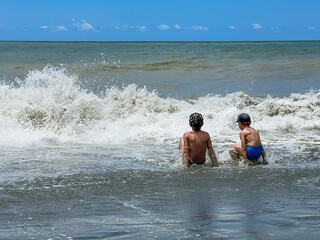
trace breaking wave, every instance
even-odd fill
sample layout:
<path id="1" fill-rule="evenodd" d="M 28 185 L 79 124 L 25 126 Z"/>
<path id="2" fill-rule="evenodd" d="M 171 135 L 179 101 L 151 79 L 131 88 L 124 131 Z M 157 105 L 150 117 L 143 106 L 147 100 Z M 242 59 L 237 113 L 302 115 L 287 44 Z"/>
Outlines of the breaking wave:
<path id="1" fill-rule="evenodd" d="M 272 142 L 275 138 L 282 140 L 297 136 L 301 142 L 307 136 L 312 136 L 312 141 L 319 143 L 320 119 L 320 92 L 311 91 L 304 94 L 295 93 L 287 97 L 280 98 L 266 97 L 252 97 L 242 92 L 231 93 L 225 96 L 215 95 L 209 95 L 194 99 L 161 98 L 156 91 L 150 91 L 145 88 L 139 88 L 135 85 L 107 88 L 103 93 L 98 95 L 80 87 L 77 76 L 68 74 L 66 70 L 59 68 L 47 67 L 42 70 L 29 72 L 25 79 L 17 79 L 14 85 L 4 83 L 0 84 L 0 120 L 1 138 L 0 143 L 4 145 L 22 145 L 32 143 L 40 143 L 48 139 L 60 142 L 71 141 L 88 143 L 93 142 L 103 144 L 125 144 L 149 141 L 158 142 L 174 142 L 189 128 L 187 120 L 190 113 L 195 112 L 201 112 L 205 120 L 204 130 L 208 131 L 216 142 L 225 143 L 232 141 L 237 136 L 238 130 L 234 120 L 240 112 L 247 112 L 252 116 L 253 126 L 261 131 L 266 141 Z"/>

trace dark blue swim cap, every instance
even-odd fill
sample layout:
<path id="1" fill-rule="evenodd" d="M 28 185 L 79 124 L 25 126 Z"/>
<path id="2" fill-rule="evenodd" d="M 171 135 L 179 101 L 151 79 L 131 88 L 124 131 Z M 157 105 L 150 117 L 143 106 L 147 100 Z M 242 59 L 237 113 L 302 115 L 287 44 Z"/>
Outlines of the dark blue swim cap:
<path id="1" fill-rule="evenodd" d="M 236 122 L 242 122 L 240 123 L 247 122 L 251 122 L 251 119 L 249 115 L 245 113 L 240 113 L 242 114 L 239 114 Z"/>

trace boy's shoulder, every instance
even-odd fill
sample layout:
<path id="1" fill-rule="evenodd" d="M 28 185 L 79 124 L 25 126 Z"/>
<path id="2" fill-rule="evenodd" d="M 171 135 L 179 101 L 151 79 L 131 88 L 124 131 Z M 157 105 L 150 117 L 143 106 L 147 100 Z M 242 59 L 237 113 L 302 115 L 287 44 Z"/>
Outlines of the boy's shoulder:
<path id="1" fill-rule="evenodd" d="M 206 131 L 200 130 L 200 132 L 204 135 L 208 135 L 210 134 Z"/>
<path id="2" fill-rule="evenodd" d="M 194 132 L 192 131 L 188 131 L 184 133 L 183 136 L 186 137 L 192 134 Z"/>
<path id="3" fill-rule="evenodd" d="M 240 132 L 240 135 L 244 135 L 245 137 L 251 134 L 256 134 L 260 135 L 259 134 L 258 130 L 255 129 L 251 127 L 248 127 L 244 129 Z"/>
<path id="4" fill-rule="evenodd" d="M 246 136 L 250 134 L 251 134 L 252 131 L 250 130 L 253 128 L 249 128 L 248 127 L 244 128 L 242 131 L 241 129 L 240 135 L 242 135 Z"/>
<path id="5" fill-rule="evenodd" d="M 209 135 L 209 133 L 205 131 L 201 130 L 197 131 L 188 131 L 184 133 L 184 136 L 196 134 Z"/>
<path id="6" fill-rule="evenodd" d="M 259 131 L 251 127 L 250 127 L 246 129 L 248 130 L 246 131 L 251 132 L 257 132 Z"/>
<path id="7" fill-rule="evenodd" d="M 208 132 L 200 130 L 199 133 L 202 137 L 202 138 L 209 139 L 210 139 L 210 134 Z"/>

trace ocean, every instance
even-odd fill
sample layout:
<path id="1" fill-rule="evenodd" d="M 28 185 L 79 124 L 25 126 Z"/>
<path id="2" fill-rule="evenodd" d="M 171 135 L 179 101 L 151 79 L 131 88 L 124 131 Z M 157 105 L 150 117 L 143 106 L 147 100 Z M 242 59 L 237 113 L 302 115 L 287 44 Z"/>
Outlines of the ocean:
<path id="1" fill-rule="evenodd" d="M 320 232 L 320 90 L 320 41 L 303 42 L 0 42 L 0 239 L 318 239 Z M 211 168 L 208 160 L 203 166 L 182 167 L 181 154 L 178 149 L 179 138 L 189 129 L 188 118 L 192 112 L 201 112 L 204 118 L 203 130 L 209 132 L 219 163 L 219 168 Z M 259 131 L 267 156 L 268 165 L 245 166 L 241 163 L 234 163 L 228 153 L 229 143 L 240 143 L 237 116 L 243 112 L 250 113 L 253 127 Z"/>

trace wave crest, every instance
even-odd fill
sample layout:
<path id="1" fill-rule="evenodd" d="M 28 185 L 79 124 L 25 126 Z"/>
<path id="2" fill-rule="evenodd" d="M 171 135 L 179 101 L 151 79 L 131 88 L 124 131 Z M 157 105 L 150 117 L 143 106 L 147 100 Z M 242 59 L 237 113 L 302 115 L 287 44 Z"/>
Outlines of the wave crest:
<path id="1" fill-rule="evenodd" d="M 185 100 L 169 98 L 161 98 L 156 91 L 148 91 L 146 87 L 140 88 L 134 85 L 107 88 L 104 93 L 100 96 L 81 88 L 76 76 L 68 74 L 66 70 L 46 66 L 43 70 L 30 72 L 24 80 L 17 80 L 17 86 L 13 87 L 5 84 L 0 85 L 0 126 L 3 140 L 11 137 L 13 143 L 23 134 L 25 139 L 41 139 L 45 136 L 76 141 L 124 144 L 134 141 L 176 141 L 185 131 L 189 130 L 188 117 L 192 112 L 199 112 L 203 114 L 205 121 L 204 130 L 208 131 L 215 141 L 225 143 L 238 139 L 238 129 L 235 121 L 238 114 L 245 111 L 250 114 L 253 120 L 253 126 L 261 131 L 268 142 L 276 138 L 285 139 L 288 133 L 302 136 L 318 135 L 320 123 L 320 92 L 311 92 L 303 94 L 293 94 L 289 97 L 279 98 L 265 97 L 252 97 L 242 92 L 231 93 L 225 96 L 215 95 L 210 95 L 194 99 Z"/>

